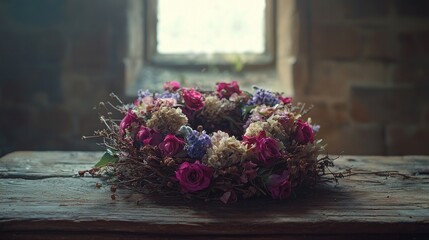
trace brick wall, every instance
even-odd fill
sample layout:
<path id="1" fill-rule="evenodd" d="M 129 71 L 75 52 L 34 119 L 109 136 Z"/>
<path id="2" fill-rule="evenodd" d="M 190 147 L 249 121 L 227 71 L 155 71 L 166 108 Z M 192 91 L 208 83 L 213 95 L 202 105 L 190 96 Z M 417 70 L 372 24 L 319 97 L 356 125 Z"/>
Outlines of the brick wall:
<path id="1" fill-rule="evenodd" d="M 295 98 L 314 104 L 316 108 L 310 115 L 323 126 L 319 135 L 329 143 L 329 153 L 362 154 L 429 154 L 428 140 L 429 134 L 428 74 L 429 70 L 429 1 L 383 0 L 300 0 L 296 3 L 299 14 L 299 53 L 294 69 Z M 120 0 L 40 0 L 36 1 L 2 0 L 0 7 L 0 155 L 15 150 L 46 150 L 51 149 L 68 150 L 72 149 L 87 150 L 99 149 L 92 143 L 79 140 L 82 135 L 89 134 L 99 126 L 97 115 L 91 108 L 113 91 L 121 95 L 124 91 L 124 60 L 126 49 L 127 2 Z"/>
<path id="2" fill-rule="evenodd" d="M 81 149 L 97 149 L 95 145 L 80 140 L 83 134 L 91 134 L 98 126 L 97 114 L 92 109 L 100 100 L 104 100 L 110 91 L 123 92 L 123 77 L 122 50 L 125 45 L 125 1 L 115 0 L 43 0 L 37 1 L 7 0 L 0 3 L 0 155 L 14 150 Z"/>
<path id="3" fill-rule="evenodd" d="M 300 55 L 295 66 L 295 92 L 297 99 L 315 104 L 316 108 L 310 115 L 322 124 L 320 135 L 329 145 L 329 151 L 337 153 L 342 151 L 347 154 L 429 154 L 429 123 L 428 119 L 429 93 L 429 1 L 417 0 L 410 1 L 392 0 L 314 0 L 298 6 L 301 17 L 301 38 Z"/>

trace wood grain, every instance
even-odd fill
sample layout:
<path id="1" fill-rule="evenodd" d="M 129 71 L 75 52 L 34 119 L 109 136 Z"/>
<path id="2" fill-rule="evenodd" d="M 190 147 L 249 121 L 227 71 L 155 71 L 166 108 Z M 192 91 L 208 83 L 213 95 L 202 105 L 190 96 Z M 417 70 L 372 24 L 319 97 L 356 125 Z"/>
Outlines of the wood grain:
<path id="1" fill-rule="evenodd" d="M 157 239 L 170 238 L 174 236 L 186 239 L 212 237 L 218 239 L 228 239 L 245 237 L 250 239 L 260 236 L 271 239 L 287 237 L 291 239 L 311 239 L 317 237 L 322 239 L 359 238 L 376 239 L 377 236 L 398 239 L 412 237 L 425 240 L 429 235 L 429 157 L 423 156 L 391 157 L 372 157 L 344 156 L 335 161 L 337 171 L 352 168 L 353 175 L 340 180 L 339 184 L 322 184 L 314 189 L 300 192 L 298 196 L 282 201 L 259 199 L 227 205 L 217 202 L 187 202 L 183 200 L 157 196 L 146 196 L 124 189 L 118 189 L 116 200 L 111 199 L 111 193 L 104 179 L 89 177 L 75 177 L 77 171 L 91 167 L 103 153 L 97 152 L 15 152 L 0 159 L 0 236 L 19 239 L 56 239 L 61 238 L 100 239 L 109 239 L 124 235 L 133 238 L 144 237 Z M 411 177 L 404 179 L 403 175 L 394 174 L 367 174 L 372 173 L 396 170 Z M 96 183 L 102 183 L 102 188 L 96 188 Z"/>

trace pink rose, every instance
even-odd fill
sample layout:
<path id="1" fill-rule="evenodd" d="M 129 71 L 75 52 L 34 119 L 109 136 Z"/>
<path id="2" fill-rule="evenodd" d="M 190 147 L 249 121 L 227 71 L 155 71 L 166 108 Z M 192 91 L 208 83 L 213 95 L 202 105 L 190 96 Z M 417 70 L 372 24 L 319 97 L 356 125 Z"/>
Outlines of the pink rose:
<path id="1" fill-rule="evenodd" d="M 217 90 L 216 90 L 218 94 L 221 98 L 229 98 L 232 94 L 236 93 L 237 94 L 241 94 L 241 92 L 238 85 L 236 81 L 234 81 L 230 83 L 221 82 L 217 84 Z"/>
<path id="2" fill-rule="evenodd" d="M 181 188 L 184 193 L 188 193 L 195 192 L 200 190 L 205 189 L 210 185 L 211 179 L 213 175 L 213 169 L 201 164 L 199 160 L 194 163 L 184 162 L 180 165 L 178 170 L 175 171 L 176 178 L 180 184 Z"/>
<path id="3" fill-rule="evenodd" d="M 277 142 L 273 138 L 267 137 L 259 137 L 257 140 L 256 149 L 259 159 L 260 160 L 266 164 L 269 164 L 274 160 L 280 157 L 281 155 Z"/>
<path id="4" fill-rule="evenodd" d="M 267 185 L 273 199 L 281 199 L 279 200 L 285 199 L 289 197 L 291 193 L 291 188 L 290 173 L 286 170 L 285 169 L 281 175 L 275 174 L 270 175 L 268 179 Z"/>
<path id="5" fill-rule="evenodd" d="M 148 145 L 155 146 L 162 142 L 162 137 L 160 133 L 157 131 L 153 129 L 143 126 L 141 126 L 137 134 L 137 140 L 145 145 Z"/>
<path id="6" fill-rule="evenodd" d="M 272 161 L 280 157 L 281 157 L 281 155 L 277 141 L 270 137 L 266 137 L 266 135 L 265 131 L 261 131 L 256 137 L 254 136 L 251 137 L 243 136 L 243 141 L 247 146 L 249 148 L 254 147 L 253 151 L 258 155 L 259 160 L 263 162 L 266 165 L 270 164 Z"/>
<path id="7" fill-rule="evenodd" d="M 174 92 L 178 90 L 181 86 L 179 82 L 175 81 L 167 81 L 169 82 L 165 82 L 163 85 L 164 90 L 171 91 L 169 92 Z"/>
<path id="8" fill-rule="evenodd" d="M 292 102 L 293 98 L 291 97 L 285 97 L 279 96 L 278 99 L 284 104 L 290 104 Z"/>
<path id="9" fill-rule="evenodd" d="M 121 135 L 125 134 L 126 129 L 128 129 L 131 125 L 133 123 L 138 121 L 138 118 L 136 114 L 130 110 L 129 109 L 126 115 L 121 121 L 119 126 Z"/>
<path id="10" fill-rule="evenodd" d="M 183 150 L 185 143 L 181 138 L 179 138 L 172 134 L 168 134 L 164 139 L 159 145 L 159 147 L 163 156 L 168 156 L 172 157 L 176 155 L 179 151 Z"/>
<path id="11" fill-rule="evenodd" d="M 190 109 L 196 111 L 201 109 L 204 107 L 203 98 L 202 94 L 194 89 L 192 88 L 190 89 L 182 89 L 182 95 L 185 102 L 185 105 Z"/>
<path id="12" fill-rule="evenodd" d="M 300 144 L 306 144 L 310 142 L 311 144 L 314 140 L 314 132 L 312 128 L 308 123 L 304 122 L 300 119 L 296 122 L 296 126 L 297 128 L 295 133 L 294 136 L 295 141 L 299 143 Z"/>

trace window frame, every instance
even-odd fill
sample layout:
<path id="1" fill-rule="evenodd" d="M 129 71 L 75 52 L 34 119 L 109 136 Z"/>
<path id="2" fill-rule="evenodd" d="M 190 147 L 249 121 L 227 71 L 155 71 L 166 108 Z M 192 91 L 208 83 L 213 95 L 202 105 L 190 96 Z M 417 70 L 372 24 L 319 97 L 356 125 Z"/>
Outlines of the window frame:
<path id="1" fill-rule="evenodd" d="M 213 54 L 209 55 L 203 54 L 192 55 L 186 54 L 161 54 L 157 53 L 157 4 L 157 0 L 148 0 L 144 2 L 144 37 L 144 62 L 154 66 L 162 67 L 181 68 L 194 68 L 198 69 L 210 65 L 220 68 L 230 68 L 234 63 L 234 59 L 238 57 L 244 62 L 246 70 L 253 69 L 262 69 L 275 67 L 276 62 L 275 21 L 276 18 L 275 13 L 275 0 L 265 0 L 266 4 L 265 11 L 265 52 L 261 54 Z"/>

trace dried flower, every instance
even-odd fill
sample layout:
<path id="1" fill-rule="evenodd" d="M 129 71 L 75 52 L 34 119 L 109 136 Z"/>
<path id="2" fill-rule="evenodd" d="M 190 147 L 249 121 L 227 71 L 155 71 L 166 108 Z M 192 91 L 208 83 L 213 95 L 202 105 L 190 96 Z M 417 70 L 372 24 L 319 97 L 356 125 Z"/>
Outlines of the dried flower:
<path id="1" fill-rule="evenodd" d="M 155 93 L 155 98 L 158 99 L 175 99 L 176 101 L 178 100 L 180 96 L 179 93 L 169 92 L 170 91 L 166 91 L 162 93 Z"/>
<path id="2" fill-rule="evenodd" d="M 243 170 L 240 180 L 242 183 L 246 183 L 251 180 L 255 179 L 257 176 L 257 167 L 258 165 L 250 161 L 249 162 L 245 162 L 242 164 L 243 168 Z"/>
<path id="3" fill-rule="evenodd" d="M 172 157 L 176 155 L 179 151 L 183 150 L 183 148 L 185 144 L 184 140 L 175 136 L 176 135 L 168 134 L 164 139 L 159 145 L 159 147 L 163 156 L 165 157 L 167 156 Z"/>
<path id="4" fill-rule="evenodd" d="M 162 137 L 160 133 L 157 131 L 153 129 L 143 126 L 141 126 L 137 134 L 137 140 L 145 145 L 148 145 L 155 146 L 162 142 Z"/>
<path id="5" fill-rule="evenodd" d="M 128 129 L 131 125 L 131 124 L 138 121 L 138 117 L 137 116 L 132 110 L 128 110 L 127 114 L 126 115 L 121 121 L 119 126 L 120 132 L 121 135 L 125 134 L 127 128 Z"/>
<path id="6" fill-rule="evenodd" d="M 167 81 L 169 82 L 165 82 L 163 85 L 164 90 L 168 91 L 173 92 L 177 91 L 181 86 L 179 82 L 175 81 Z"/>
<path id="7" fill-rule="evenodd" d="M 222 98 L 229 98 L 232 94 L 236 93 L 237 94 L 241 94 L 241 92 L 238 85 L 236 81 L 233 81 L 230 83 L 223 82 L 217 83 L 217 94 Z"/>
<path id="8" fill-rule="evenodd" d="M 186 144 L 185 148 L 187 151 L 188 155 L 192 158 L 202 158 L 206 153 L 211 144 L 210 136 L 206 134 L 206 132 L 205 131 L 199 132 L 193 129 L 192 133 L 189 134 L 186 139 Z"/>
<path id="9" fill-rule="evenodd" d="M 206 96 L 204 103 L 204 107 L 201 113 L 201 114 L 204 118 L 212 121 L 217 120 L 218 120 L 224 116 L 228 115 L 232 110 L 236 109 L 236 104 L 225 99 L 219 99 L 218 97 L 214 96 L 208 96 L 207 98 Z"/>
<path id="10" fill-rule="evenodd" d="M 205 189 L 210 185 L 211 179 L 213 175 L 213 169 L 210 168 L 200 163 L 200 161 L 196 161 L 195 163 L 184 162 L 180 165 L 178 170 L 175 171 L 175 176 L 181 187 L 183 193 L 190 193 Z"/>
<path id="11" fill-rule="evenodd" d="M 227 167 L 241 162 L 246 151 L 245 145 L 234 137 L 228 137 L 224 137 L 214 143 L 212 141 L 212 146 L 208 150 L 203 162 L 210 166 L 217 168 Z"/>
<path id="12" fill-rule="evenodd" d="M 265 132 L 261 131 L 256 137 L 244 137 L 244 142 L 249 146 L 253 146 L 254 153 L 255 152 L 258 156 L 259 160 L 263 162 L 266 166 L 270 164 L 281 156 L 280 150 L 278 142 L 274 139 L 270 137 L 267 137 Z"/>
<path id="13" fill-rule="evenodd" d="M 186 107 L 192 110 L 196 111 L 201 109 L 204 107 L 203 98 L 202 94 L 194 89 L 192 88 L 190 89 L 182 89 L 182 95 L 185 102 Z"/>
<path id="14" fill-rule="evenodd" d="M 159 110 L 154 112 L 151 118 L 146 122 L 147 126 L 156 130 L 164 134 L 176 134 L 180 127 L 187 124 L 187 118 L 182 112 L 180 108 L 165 107 L 161 107 Z"/>
<path id="15" fill-rule="evenodd" d="M 270 175 L 267 182 L 268 188 L 270 192 L 273 199 L 281 199 L 279 200 L 285 199 L 289 197 L 291 193 L 291 186 L 290 175 L 289 171 L 285 170 L 284 170 L 281 175 L 277 174 L 274 174 Z"/>
<path id="16" fill-rule="evenodd" d="M 285 97 L 279 96 L 278 99 L 284 104 L 290 104 L 292 102 L 293 98 L 291 97 Z"/>
<path id="17" fill-rule="evenodd" d="M 252 98 L 248 101 L 247 105 L 262 105 L 273 106 L 279 103 L 280 102 L 279 100 L 274 93 L 260 88 L 256 90 L 256 91 Z"/>
<path id="18" fill-rule="evenodd" d="M 219 145 L 220 140 L 224 138 L 228 138 L 229 136 L 229 134 L 219 130 L 219 131 L 213 133 L 212 138 L 211 136 L 211 141 L 213 145 Z"/>
<path id="19" fill-rule="evenodd" d="M 308 123 L 304 122 L 300 119 L 296 122 L 296 130 L 294 138 L 296 142 L 297 142 L 300 144 L 306 144 L 310 142 L 311 144 L 314 140 L 314 133 L 312 128 Z"/>
<path id="20" fill-rule="evenodd" d="M 139 91 L 138 89 L 138 98 L 141 99 L 145 98 L 146 97 L 153 97 L 153 94 L 148 90 L 144 90 L 140 89 Z"/>

